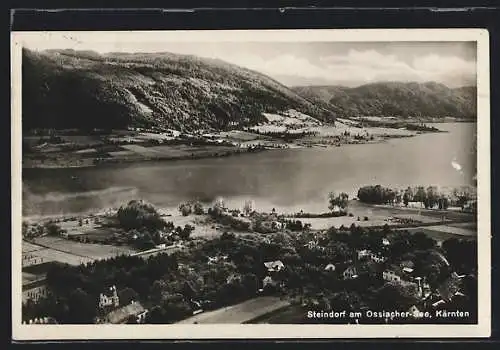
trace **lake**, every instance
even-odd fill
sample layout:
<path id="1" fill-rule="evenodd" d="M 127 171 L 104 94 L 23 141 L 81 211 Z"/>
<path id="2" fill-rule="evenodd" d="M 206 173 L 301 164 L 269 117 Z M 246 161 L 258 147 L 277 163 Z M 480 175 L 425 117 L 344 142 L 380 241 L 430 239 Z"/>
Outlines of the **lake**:
<path id="1" fill-rule="evenodd" d="M 24 216 L 66 214 L 84 212 L 119 206 L 132 199 L 141 198 L 161 207 L 177 207 L 181 201 L 196 198 L 208 203 L 219 196 L 224 198 L 229 207 L 241 207 L 246 199 L 253 199 L 258 210 L 268 210 L 275 207 L 288 212 L 305 211 L 323 212 L 327 210 L 327 196 L 330 191 L 345 191 L 354 196 L 360 186 L 377 184 L 395 187 L 403 187 L 420 185 L 453 186 L 471 185 L 476 172 L 475 123 L 442 123 L 435 126 L 449 133 L 422 134 L 411 138 L 392 139 L 378 144 L 353 145 L 331 148 L 315 148 L 272 150 L 255 154 L 246 154 L 223 158 L 110 165 L 99 167 L 60 169 L 23 169 L 23 212 Z M 457 170 L 457 163 L 462 168 Z"/>

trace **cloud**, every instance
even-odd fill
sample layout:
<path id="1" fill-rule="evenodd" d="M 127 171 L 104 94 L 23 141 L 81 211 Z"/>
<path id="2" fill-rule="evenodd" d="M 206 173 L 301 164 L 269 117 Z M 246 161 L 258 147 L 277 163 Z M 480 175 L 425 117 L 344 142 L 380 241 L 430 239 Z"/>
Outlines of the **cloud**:
<path id="1" fill-rule="evenodd" d="M 278 55 L 267 57 L 260 52 L 248 50 L 239 51 L 233 47 L 226 47 L 215 44 L 203 45 L 177 45 L 173 44 L 125 42 L 120 41 L 116 38 L 109 41 L 86 42 L 76 34 L 48 32 L 43 34 L 37 33 L 23 36 L 25 44 L 29 47 L 36 49 L 59 48 L 72 48 L 78 50 L 85 50 L 92 49 L 100 52 L 113 51 L 140 51 L 144 52 L 169 51 L 184 54 L 191 54 L 219 59 L 264 73 L 279 80 L 282 76 L 297 77 L 296 81 L 304 81 L 317 82 L 321 84 L 328 82 L 346 85 L 350 82 L 355 85 L 379 81 L 415 81 L 419 82 L 434 81 L 443 83 L 451 87 L 476 84 L 476 63 L 456 56 L 445 56 L 434 53 L 417 55 L 403 59 L 394 53 L 384 53 L 374 49 L 367 50 L 359 49 L 351 49 L 346 52 L 326 55 L 321 57 L 313 57 L 313 51 L 300 54 L 284 52 Z M 403 48 L 399 53 L 409 55 Z"/>
<path id="2" fill-rule="evenodd" d="M 294 74 L 305 77 L 320 77 L 325 73 L 323 68 L 313 64 L 309 60 L 290 54 L 285 54 L 268 59 L 265 59 L 261 56 L 247 53 L 243 54 L 236 53 L 228 54 L 222 56 L 215 53 L 208 55 L 212 58 L 219 58 L 225 61 L 254 70 L 271 75 L 283 75 Z"/>
<path id="3" fill-rule="evenodd" d="M 384 54 L 374 50 L 350 50 L 344 55 L 332 55 L 318 58 L 316 64 L 305 58 L 290 54 L 284 54 L 265 59 L 258 55 L 237 52 L 220 56 L 214 51 L 210 56 L 219 58 L 232 63 L 262 72 L 275 77 L 286 76 L 292 76 L 321 81 L 341 82 L 343 83 L 351 81 L 358 83 L 366 83 L 378 81 L 415 81 L 419 82 L 434 81 L 440 82 L 452 87 L 456 86 L 474 84 L 476 80 L 476 63 L 452 56 L 441 56 L 433 54 L 415 57 L 411 60 L 404 61 L 394 54 Z"/>

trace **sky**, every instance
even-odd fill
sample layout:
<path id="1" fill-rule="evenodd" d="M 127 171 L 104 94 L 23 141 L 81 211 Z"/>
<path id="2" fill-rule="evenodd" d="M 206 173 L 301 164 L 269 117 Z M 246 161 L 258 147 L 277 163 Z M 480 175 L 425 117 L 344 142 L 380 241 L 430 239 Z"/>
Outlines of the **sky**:
<path id="1" fill-rule="evenodd" d="M 118 40 L 99 41 L 79 38 L 78 34 L 42 36 L 26 38 L 23 43 L 25 47 L 37 50 L 54 49 L 94 50 L 101 53 L 110 52 L 168 52 L 216 58 L 266 74 L 288 86 L 305 85 L 334 85 L 355 86 L 380 81 L 421 82 L 434 81 L 453 87 L 476 85 L 476 43 L 460 41 L 436 42 L 395 42 L 383 41 L 355 42 L 321 41 L 275 42 L 249 41 L 244 38 L 238 41 L 219 41 L 213 40 L 209 42 L 184 41 Z"/>

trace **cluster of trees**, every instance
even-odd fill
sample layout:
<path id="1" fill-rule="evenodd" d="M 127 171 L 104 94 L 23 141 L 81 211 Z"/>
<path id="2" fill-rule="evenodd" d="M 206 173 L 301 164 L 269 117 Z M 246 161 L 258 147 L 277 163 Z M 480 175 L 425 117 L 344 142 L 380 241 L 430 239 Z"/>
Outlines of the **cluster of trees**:
<path id="1" fill-rule="evenodd" d="M 436 186 L 428 186 L 427 188 L 420 186 L 413 188 L 409 187 L 404 190 L 392 189 L 378 185 L 373 186 L 367 186 L 361 187 L 358 191 L 358 199 L 364 203 L 375 204 L 403 204 L 408 207 L 409 202 L 420 202 L 424 208 L 431 208 L 446 209 L 451 205 L 455 205 L 463 208 L 467 202 L 473 198 L 473 194 L 469 190 L 465 189 L 460 190 L 456 189 L 449 195 L 440 192 Z"/>
<path id="2" fill-rule="evenodd" d="M 67 231 L 63 229 L 56 222 L 52 221 L 49 221 L 43 224 L 31 225 L 25 222 L 22 223 L 22 232 L 23 238 L 28 239 L 32 239 L 41 236 L 45 235 L 54 236 L 58 236 Z"/>
<path id="3" fill-rule="evenodd" d="M 303 222 L 299 220 L 284 220 L 284 224 L 286 225 L 286 228 L 292 231 L 302 231 L 305 229 L 309 229 L 311 225 L 309 224 L 303 224 Z"/>
<path id="4" fill-rule="evenodd" d="M 335 212 L 315 213 L 307 213 L 302 211 L 297 213 L 293 214 L 293 217 L 302 218 L 326 218 L 337 217 L 346 216 L 348 212 L 342 211 Z"/>
<path id="5" fill-rule="evenodd" d="M 141 200 L 132 200 L 126 205 L 120 207 L 117 213 L 117 218 L 120 226 L 126 230 L 130 230 L 134 229 L 139 230 L 144 228 L 151 232 L 163 229 L 166 224 L 154 206 Z"/>
<path id="6" fill-rule="evenodd" d="M 164 220 L 154 206 L 141 200 L 132 200 L 127 205 L 120 207 L 116 215 L 119 226 L 126 231 L 125 235 L 134 246 L 141 250 L 152 248 L 161 243 L 169 243 L 176 237 L 185 240 L 189 238 L 194 229 L 192 225 L 187 224 L 183 227 L 179 226 L 175 227 L 174 222 L 168 222 Z M 192 207 L 194 208 L 195 212 L 199 212 L 200 209 L 195 202 Z M 165 233 L 171 233 L 173 235 L 165 236 Z"/>
<path id="7" fill-rule="evenodd" d="M 374 204 L 382 204 L 393 203 L 396 199 L 396 192 L 391 189 L 383 187 L 379 185 L 374 186 L 366 186 L 359 188 L 357 196 L 359 200 L 365 203 Z"/>
<path id="8" fill-rule="evenodd" d="M 181 203 L 179 206 L 179 210 L 183 216 L 187 216 L 193 213 L 196 215 L 203 215 L 205 212 L 202 204 L 198 201 L 189 201 L 185 203 Z"/>
<path id="9" fill-rule="evenodd" d="M 329 204 L 328 208 L 332 211 L 336 210 L 337 209 L 341 211 L 341 212 L 345 212 L 348 206 L 349 202 L 349 197 L 347 193 L 343 192 L 337 195 L 336 193 L 332 192 L 330 192 L 328 196 L 328 200 Z"/>
<path id="10" fill-rule="evenodd" d="M 289 141 L 298 139 L 303 138 L 309 136 L 314 136 L 318 134 L 318 132 L 314 131 L 306 131 L 296 132 L 282 131 L 284 132 L 278 131 L 263 131 L 256 128 L 252 128 L 251 130 L 252 132 L 257 134 L 285 140 L 285 141 Z"/>

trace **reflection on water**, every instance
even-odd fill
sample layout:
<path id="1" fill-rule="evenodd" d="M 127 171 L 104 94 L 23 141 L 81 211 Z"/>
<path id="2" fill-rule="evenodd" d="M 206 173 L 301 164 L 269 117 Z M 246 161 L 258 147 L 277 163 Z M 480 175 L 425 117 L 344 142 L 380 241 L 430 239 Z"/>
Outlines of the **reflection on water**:
<path id="1" fill-rule="evenodd" d="M 422 185 L 455 186 L 472 184 L 476 169 L 475 138 L 475 124 L 467 123 L 438 124 L 438 128 L 450 131 L 449 133 L 427 134 L 411 138 L 390 140 L 384 143 L 368 145 L 352 145 L 328 149 L 292 149 L 271 151 L 255 154 L 248 154 L 226 158 L 116 165 L 96 168 L 46 169 L 31 169 L 23 171 L 23 215 L 46 215 L 79 212 L 118 206 L 131 199 L 140 197 L 162 207 L 173 207 L 183 200 L 197 198 L 208 203 L 218 196 L 224 197 L 230 206 L 242 206 L 245 199 L 252 198 L 259 209 L 277 207 L 288 210 L 325 211 L 327 207 L 326 199 L 328 191 L 345 191 L 354 194 L 360 186 L 371 184 L 394 186 Z M 461 166 L 457 171 L 455 163 Z"/>

